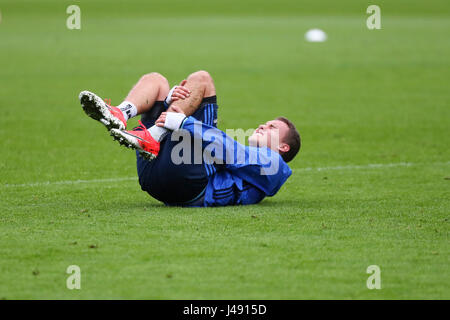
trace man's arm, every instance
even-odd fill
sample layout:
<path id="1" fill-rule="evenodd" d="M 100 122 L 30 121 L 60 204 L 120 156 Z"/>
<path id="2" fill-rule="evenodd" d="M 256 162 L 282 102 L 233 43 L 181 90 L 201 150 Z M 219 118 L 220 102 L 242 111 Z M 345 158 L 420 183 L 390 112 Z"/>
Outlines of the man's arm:
<path id="1" fill-rule="evenodd" d="M 172 130 L 181 129 L 188 131 L 190 135 L 194 138 L 202 141 L 202 151 L 203 161 L 212 162 L 219 164 L 223 164 L 230 172 L 260 189 L 268 196 L 274 195 L 291 174 L 291 170 L 278 153 L 267 148 L 248 147 L 239 143 L 230 137 L 224 132 L 214 127 L 201 122 L 192 117 L 186 117 L 181 113 L 168 113 L 161 115 L 156 124 Z"/>

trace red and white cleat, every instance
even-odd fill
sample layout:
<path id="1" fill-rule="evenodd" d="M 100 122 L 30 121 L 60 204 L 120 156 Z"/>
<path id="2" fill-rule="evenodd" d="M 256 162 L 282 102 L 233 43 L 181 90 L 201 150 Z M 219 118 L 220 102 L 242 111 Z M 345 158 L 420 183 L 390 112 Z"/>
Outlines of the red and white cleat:
<path id="1" fill-rule="evenodd" d="M 117 129 L 112 129 L 111 134 L 115 140 L 117 140 L 120 144 L 133 149 L 137 150 L 143 158 L 150 161 L 154 160 L 157 156 L 159 152 L 160 148 L 160 143 L 153 138 L 150 133 L 144 125 L 139 121 L 141 126 L 134 130 L 130 131 L 121 130 Z"/>
<path id="2" fill-rule="evenodd" d="M 109 105 L 99 97 L 93 93 L 88 91 L 82 91 L 79 95 L 79 99 L 83 109 L 86 114 L 90 117 L 102 123 L 108 130 L 115 129 L 125 130 L 127 124 L 122 112 L 119 108 Z"/>

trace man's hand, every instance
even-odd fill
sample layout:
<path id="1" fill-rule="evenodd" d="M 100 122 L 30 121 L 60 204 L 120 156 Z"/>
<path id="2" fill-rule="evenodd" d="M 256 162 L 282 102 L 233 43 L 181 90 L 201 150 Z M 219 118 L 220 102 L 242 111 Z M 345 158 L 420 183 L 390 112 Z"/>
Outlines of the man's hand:
<path id="1" fill-rule="evenodd" d="M 191 93 L 191 91 L 186 87 L 184 85 L 186 82 L 186 80 L 183 80 L 180 85 L 176 86 L 175 86 L 170 90 L 168 95 L 165 101 L 167 105 L 169 105 L 175 101 L 182 99 L 185 99 L 189 97 Z"/>
<path id="2" fill-rule="evenodd" d="M 155 121 L 155 125 L 159 127 L 164 127 L 164 125 L 166 118 L 167 112 L 162 112 L 158 119 Z"/>
<path id="3" fill-rule="evenodd" d="M 155 121 L 155 125 L 159 127 L 165 127 L 166 120 L 168 115 L 168 113 L 178 113 L 185 117 L 185 115 L 182 110 L 178 107 L 176 106 L 172 106 L 170 112 L 162 112 L 158 119 Z"/>

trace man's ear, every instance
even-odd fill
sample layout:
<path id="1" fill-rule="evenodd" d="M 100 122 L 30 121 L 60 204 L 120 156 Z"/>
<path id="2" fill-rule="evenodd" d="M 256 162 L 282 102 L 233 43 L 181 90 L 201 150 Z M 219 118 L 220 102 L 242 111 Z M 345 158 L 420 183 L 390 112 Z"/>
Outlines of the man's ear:
<path id="1" fill-rule="evenodd" d="M 289 145 L 285 143 L 281 143 L 278 147 L 278 150 L 283 153 L 285 153 L 289 151 L 290 150 L 290 146 Z"/>
<path id="2" fill-rule="evenodd" d="M 180 86 L 184 86 L 187 82 L 187 80 L 185 79 L 181 81 Z"/>

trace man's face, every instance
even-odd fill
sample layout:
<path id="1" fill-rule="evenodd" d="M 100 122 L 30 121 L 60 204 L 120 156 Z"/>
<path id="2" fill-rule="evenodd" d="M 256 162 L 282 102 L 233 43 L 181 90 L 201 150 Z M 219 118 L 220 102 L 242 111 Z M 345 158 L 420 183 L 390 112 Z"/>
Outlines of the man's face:
<path id="1" fill-rule="evenodd" d="M 282 121 L 278 120 L 272 120 L 260 125 L 253 133 L 249 138 L 249 144 L 253 146 L 257 146 L 261 147 L 265 146 L 279 153 L 289 151 L 289 145 L 283 142 L 288 134 L 289 128 L 287 124 Z"/>

